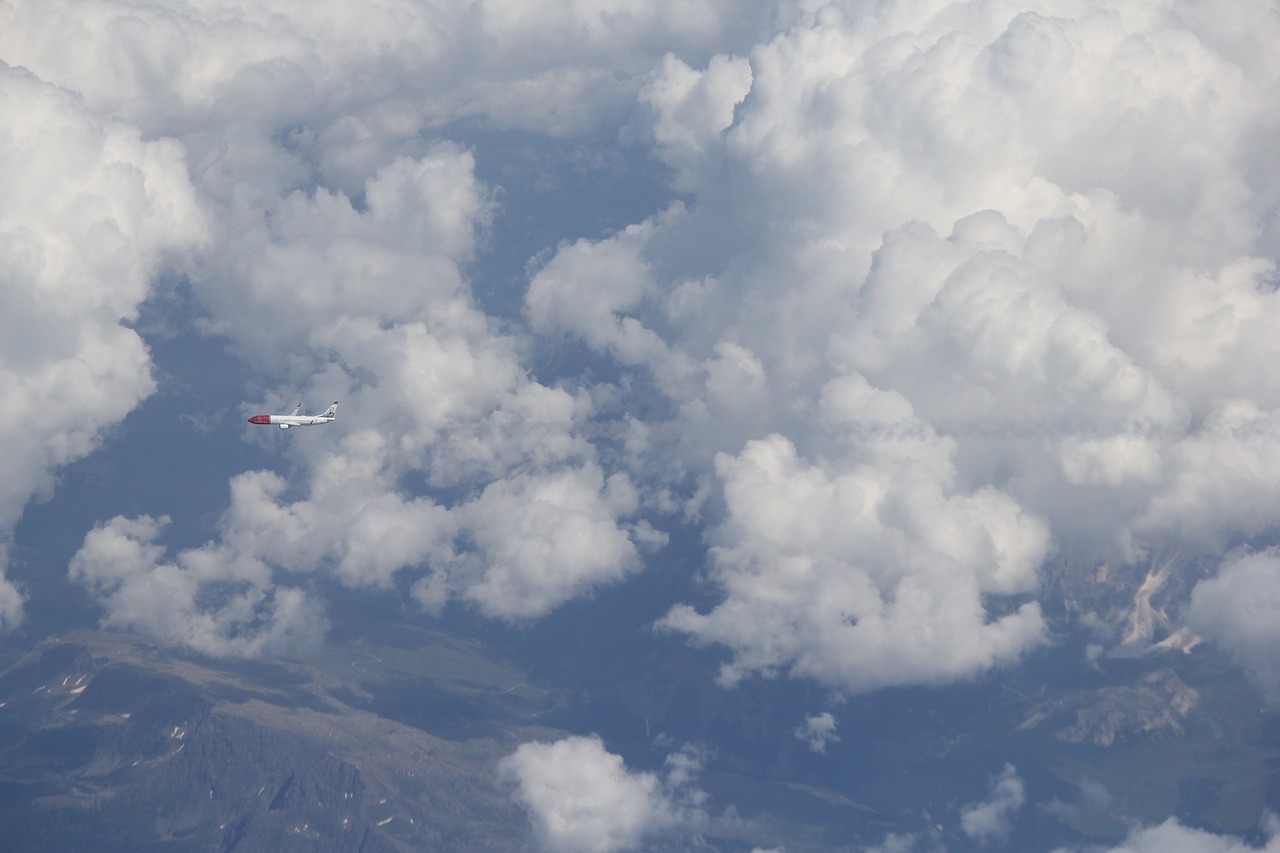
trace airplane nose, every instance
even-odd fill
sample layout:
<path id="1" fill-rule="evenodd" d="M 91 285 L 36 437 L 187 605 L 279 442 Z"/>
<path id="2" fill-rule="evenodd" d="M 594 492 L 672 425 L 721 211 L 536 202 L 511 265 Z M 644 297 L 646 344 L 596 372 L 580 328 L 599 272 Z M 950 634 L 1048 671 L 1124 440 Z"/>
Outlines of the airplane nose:
<path id="1" fill-rule="evenodd" d="M 250 417 L 247 422 L 262 425 L 269 424 L 269 416 L 265 415 L 255 415 L 257 416 Z"/>

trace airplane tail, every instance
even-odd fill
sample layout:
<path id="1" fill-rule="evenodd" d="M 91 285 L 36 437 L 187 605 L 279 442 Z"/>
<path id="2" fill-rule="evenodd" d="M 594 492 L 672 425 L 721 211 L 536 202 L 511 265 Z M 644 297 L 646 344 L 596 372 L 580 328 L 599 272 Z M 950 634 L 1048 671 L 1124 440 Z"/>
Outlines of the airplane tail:
<path id="1" fill-rule="evenodd" d="M 320 415 L 320 417 L 331 419 L 336 418 L 336 413 L 338 405 L 338 401 L 334 401 L 327 410 Z"/>

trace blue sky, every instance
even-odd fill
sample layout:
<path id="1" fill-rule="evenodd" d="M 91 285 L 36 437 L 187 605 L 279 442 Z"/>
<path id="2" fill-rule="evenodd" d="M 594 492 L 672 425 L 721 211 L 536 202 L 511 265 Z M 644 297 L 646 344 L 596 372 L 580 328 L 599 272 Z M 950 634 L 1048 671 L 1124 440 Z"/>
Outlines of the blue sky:
<path id="1" fill-rule="evenodd" d="M 1209 570 L 1178 610 L 1145 632 L 1095 613 L 1098 649 L 1204 639 L 1234 660 L 1267 698 L 1280 695 L 1274 648 L 1280 562 L 1267 548 L 1280 507 L 1275 261 L 1280 253 L 1276 9 L 1266 1 L 1238 3 L 1227 17 L 1184 2 L 648 2 L 464 3 L 382 0 L 362 6 L 58 1 L 0 9 L 0 332 L 0 390 L 11 404 L 0 457 L 0 527 L 6 543 L 0 626 L 28 634 L 86 618 L 212 656 L 310 655 L 324 645 L 334 590 L 399 597 L 426 621 L 454 612 L 518 629 L 665 567 L 676 539 L 698 557 L 651 623 L 663 637 L 715 652 L 709 684 L 792 678 L 837 698 L 962 682 L 1017 663 L 1054 642 L 1042 603 L 1046 568 L 1145 567 L 1168 552 Z M 630 774 L 599 739 L 524 748 L 502 766 L 546 848 L 617 850 L 697 823 L 690 754 L 674 750 L 664 775 Z M 619 822 L 584 813 L 562 839 L 545 796 L 565 758 L 618 783 Z M 285 432 L 247 427 L 248 414 L 288 410 L 301 398 L 313 411 L 343 401 L 335 426 Z M 1024 802 L 1017 773 L 993 780 L 990 804 L 968 819 L 976 839 Z M 796 721 L 816 752 L 841 730 L 834 704 Z"/>

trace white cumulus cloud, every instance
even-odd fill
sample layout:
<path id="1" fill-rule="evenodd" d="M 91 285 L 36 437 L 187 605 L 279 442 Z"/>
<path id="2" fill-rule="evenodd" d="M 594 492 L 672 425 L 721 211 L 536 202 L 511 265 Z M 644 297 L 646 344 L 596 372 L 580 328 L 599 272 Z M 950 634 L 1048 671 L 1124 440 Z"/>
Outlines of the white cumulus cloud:
<path id="1" fill-rule="evenodd" d="M 1195 631 L 1220 646 L 1240 665 L 1270 702 L 1280 701 L 1280 663 L 1276 659 L 1275 651 L 1280 640 L 1280 623 L 1276 618 L 1280 611 L 1280 555 L 1270 551 L 1233 557 L 1223 563 L 1215 577 L 1200 582 L 1193 591 L 1186 615 L 1187 622 Z"/>
<path id="2" fill-rule="evenodd" d="M 703 793 L 689 786 L 701 763 L 687 752 L 677 752 L 668 759 L 666 777 L 655 773 L 629 770 L 621 757 L 608 751 L 598 736 L 576 736 L 550 743 L 527 742 L 499 762 L 499 779 L 511 787 L 513 796 L 528 814 L 536 842 L 541 849 L 566 853 L 606 853 L 637 848 L 645 839 L 695 827 L 704 817 L 701 807 Z"/>
<path id="3" fill-rule="evenodd" d="M 981 843 L 986 843 L 1002 839 L 1009 834 L 1013 817 L 1025 802 L 1025 786 L 1012 765 L 1006 765 L 1003 771 L 991 781 L 988 798 L 984 801 L 966 806 L 961 811 L 961 830 L 970 838 Z"/>
<path id="4" fill-rule="evenodd" d="M 850 691 L 961 679 L 1014 660 L 1045 639 L 1037 572 L 1044 559 L 1133 561 L 1164 544 L 1209 553 L 1268 530 L 1280 506 L 1276 383 L 1280 177 L 1270 142 L 1280 114 L 1280 24 L 1266 0 L 1247 0 L 1216 16 L 1185 0 L 891 3 L 653 2 L 456 3 L 379 0 L 362 6 L 21 0 L 0 7 L 0 48 L 14 121 L 14 192 L 0 210 L 34 210 L 32 234 L 5 224 L 12 276 L 63 282 L 66 297 L 8 313 L 22 329 L 62 331 L 5 351 L 6 365 L 39 356 L 42 370 L 15 369 L 11 397 L 69 417 L 13 454 L 0 512 L 15 513 L 152 389 L 144 346 L 126 327 L 167 251 L 181 249 L 207 334 L 223 337 L 253 370 L 255 406 L 343 400 L 340 439 L 289 441 L 290 491 L 262 471 L 239 474 L 213 550 L 223 558 L 260 560 L 275 573 L 330 571 L 347 585 L 385 587 L 402 571 L 425 608 L 460 599 L 495 617 L 522 621 L 640 569 L 660 511 L 704 524 L 721 601 L 702 612 L 677 604 L 662 624 L 727 652 L 724 680 L 786 672 Z M 455 140 L 474 127 L 564 138 L 623 140 L 670 169 L 669 204 L 647 219 L 543 248 L 531 268 L 523 319 L 486 316 L 469 285 L 504 193 L 476 178 L 478 153 Z M 548 384 L 530 374 L 534 355 L 568 335 L 610 364 Z M 0 586 L 0 614 L 16 619 L 16 590 Z M 38 268 L 34 244 L 58 263 Z"/>
<path id="5" fill-rule="evenodd" d="M 734 660 L 722 667 L 721 680 L 731 684 L 750 672 L 770 674 L 783 669 L 852 691 L 866 691 L 889 685 L 948 681 L 1012 660 L 1046 638 L 1039 606 L 1031 602 L 992 620 L 983 607 L 983 595 L 1013 593 L 1034 588 L 1036 569 L 1047 548 L 1047 532 L 1006 497 L 992 490 L 953 495 L 946 443 L 935 436 L 880 443 L 867 458 L 825 468 L 805 462 L 789 441 L 778 435 L 748 444 L 739 456 L 718 456 L 717 470 L 725 490 L 728 520 L 715 534 L 714 575 L 726 589 L 727 600 L 706 615 L 682 605 L 674 608 L 660 624 L 704 642 L 721 642 L 734 650 Z"/>
<path id="6" fill-rule="evenodd" d="M 1184 826 L 1175 819 L 1171 819 L 1157 826 L 1138 829 L 1132 832 L 1124 843 L 1109 849 L 1105 853 L 1275 853 L 1280 850 L 1280 833 L 1274 819 L 1267 821 L 1268 841 L 1259 848 L 1237 837 L 1212 833 L 1207 831 Z M 1056 853 L 1068 853 L 1064 848 Z"/>
<path id="7" fill-rule="evenodd" d="M 837 722 L 834 716 L 829 712 L 824 712 L 819 714 L 808 716 L 803 725 L 796 728 L 794 734 L 796 738 L 806 743 L 812 752 L 819 753 L 825 753 L 827 745 L 840 742 L 840 737 L 836 734 Z"/>
<path id="8" fill-rule="evenodd" d="M 156 275 L 206 239 L 206 225 L 187 175 L 184 148 L 172 139 L 145 139 L 131 123 L 95 114 L 72 92 L 51 84 L 24 69 L 0 64 L 0 234 L 0 395 L 7 409 L 0 430 L 0 542 L 6 542 L 29 499 L 51 493 L 58 469 L 94 451 L 106 429 L 118 423 L 155 388 L 148 349 L 127 323 L 135 319 Z M 0 572 L 0 631 L 12 628 L 21 618 L 21 596 Z"/>
<path id="9" fill-rule="evenodd" d="M 349 587 L 389 588 L 397 572 L 415 572 L 414 598 L 430 610 L 458 597 L 491 616 L 514 620 L 537 618 L 570 598 L 639 569 L 639 555 L 626 521 L 639 508 L 626 472 L 604 473 L 592 445 L 576 433 L 591 410 L 589 399 L 530 380 L 521 363 L 521 345 L 473 304 L 461 267 L 470 260 L 491 208 L 486 188 L 475 179 L 473 155 L 452 143 L 438 143 L 417 159 L 397 157 L 365 182 L 362 205 L 325 188 L 211 202 L 221 214 L 220 250 L 204 255 L 193 274 L 194 287 L 211 313 L 205 328 L 228 339 L 266 375 L 300 383 L 313 399 L 339 398 L 343 404 L 330 441 L 286 444 L 300 469 L 292 485 L 302 497 L 283 498 L 286 483 L 271 471 L 246 472 L 234 477 L 216 545 L 179 554 L 178 565 L 199 553 L 214 561 L 260 563 L 273 571 L 330 572 Z M 409 493 L 403 482 L 412 475 L 438 489 L 475 491 L 465 498 L 443 501 Z M 266 650 L 262 644 L 229 643 L 223 653 L 252 654 Z M 260 582 L 266 592 L 274 582 L 270 572 Z"/>
<path id="10" fill-rule="evenodd" d="M 106 611 L 103 626 L 138 631 L 213 656 L 297 655 L 314 651 L 327 626 L 322 606 L 300 589 L 273 585 L 269 567 L 249 557 L 230 557 L 214 547 L 185 551 L 173 562 L 165 562 L 164 548 L 154 543 L 168 519 L 117 517 L 91 531 L 70 563 L 70 574 L 101 600 Z"/>
<path id="11" fill-rule="evenodd" d="M 1015 660 L 1044 637 L 1034 598 L 1039 565 L 1051 552 L 1076 563 L 1137 561 L 1153 547 L 1176 546 L 1203 554 L 1267 530 L 1280 507 L 1274 433 L 1280 398 L 1266 371 L 1276 358 L 1277 171 L 1259 143 L 1280 118 L 1271 87 L 1280 77 L 1280 62 L 1267 46 L 1280 27 L 1265 3 L 1245 3 L 1229 22 L 1185 4 L 1044 3 L 882 4 L 872 16 L 855 4 L 831 3 L 744 52 L 723 53 L 700 66 L 664 58 L 642 90 L 657 153 L 674 171 L 685 201 L 610 237 L 565 245 L 534 274 L 525 304 L 535 332 L 574 335 L 667 398 L 670 415 L 641 422 L 620 407 L 637 451 L 631 472 L 674 471 L 670 489 L 710 516 L 711 574 L 724 600 L 707 614 L 679 605 L 662 624 L 730 650 L 723 678 L 789 671 L 857 692 L 891 683 L 939 683 Z"/>

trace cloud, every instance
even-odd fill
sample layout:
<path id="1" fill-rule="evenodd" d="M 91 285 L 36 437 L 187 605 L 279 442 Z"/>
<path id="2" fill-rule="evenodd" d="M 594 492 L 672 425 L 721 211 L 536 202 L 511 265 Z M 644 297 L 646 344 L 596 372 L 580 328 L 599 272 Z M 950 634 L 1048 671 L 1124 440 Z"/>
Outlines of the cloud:
<path id="1" fill-rule="evenodd" d="M 105 609 L 104 627 L 134 630 L 213 656 L 299 655 L 314 651 L 327 626 L 322 606 L 300 589 L 273 585 L 269 568 L 252 558 L 230 558 L 216 545 L 184 552 L 173 562 L 164 562 L 164 548 L 154 543 L 168 519 L 136 518 L 117 517 L 94 528 L 70 563 L 70 574 L 100 600 Z"/>
<path id="2" fill-rule="evenodd" d="M 697 185 L 695 175 L 717 156 L 723 156 L 723 133 L 733 125 L 735 110 L 751 89 L 752 73 L 750 62 L 744 57 L 719 55 L 712 58 L 705 71 L 697 71 L 672 54 L 667 54 L 639 94 L 639 101 L 648 106 L 654 114 L 653 131 L 655 141 L 668 164 L 676 168 L 678 188 L 690 190 L 706 189 Z"/>
<path id="3" fill-rule="evenodd" d="M 498 763 L 499 780 L 512 787 L 512 795 L 529 815 L 537 845 L 542 849 L 572 853 L 605 853 L 636 848 L 647 838 L 690 829 L 704 818 L 701 806 L 704 794 L 688 786 L 700 767 L 699 759 L 687 752 L 677 752 L 668 758 L 666 778 L 654 773 L 628 770 L 620 756 L 608 752 L 598 736 L 566 738 L 552 743 L 527 742 Z"/>
<path id="4" fill-rule="evenodd" d="M 1015 660 L 1043 637 L 1040 611 L 1016 597 L 1035 594 L 1038 564 L 1051 553 L 1073 563 L 1137 561 L 1154 546 L 1211 554 L 1242 537 L 1265 533 L 1280 507 L 1272 425 L 1280 404 L 1264 366 L 1275 360 L 1275 168 L 1254 144 L 1280 117 L 1265 84 L 1280 72 L 1263 36 L 1280 26 L 1262 3 L 1246 4 L 1244 28 L 1174 2 L 1113 13 L 1101 5 L 887 4 L 873 17 L 834 3 L 741 54 L 724 53 L 698 68 L 671 57 L 656 66 L 642 92 L 657 154 L 673 169 L 686 200 L 611 237 L 566 244 L 535 273 L 525 302 L 531 327 L 542 335 L 572 334 L 668 402 L 642 423 L 620 405 L 637 457 L 630 472 L 679 471 L 665 484 L 690 512 L 710 512 L 711 575 L 724 597 L 708 614 L 678 605 L 661 624 L 731 651 L 722 678 L 789 672 L 856 692 L 894 683 L 939 683 Z"/>
<path id="5" fill-rule="evenodd" d="M 1280 506 L 1280 459 L 1271 448 L 1280 392 L 1265 372 L 1275 359 L 1278 176 L 1267 140 L 1276 122 L 1277 22 L 1267 2 L 1241 2 L 1229 21 L 1177 0 L 1145 5 L 1029 3 L 883 4 L 870 16 L 856 4 L 669 2 L 552 3 L 535 15 L 515 1 L 433 5 L 397 0 L 319 10 L 202 0 L 184 5 L 62 2 L 0 9 L 0 53 L 46 81 L 90 124 L 133 135 L 133 159 L 173 173 L 173 193 L 154 195 L 138 244 L 134 276 L 99 318 L 111 356 L 74 360 L 128 376 L 65 443 L 12 483 L 18 508 L 149 391 L 141 342 L 118 324 L 141 301 L 160 252 L 206 237 L 188 270 L 207 333 L 224 337 L 252 369 L 257 396 L 344 400 L 340 445 L 289 441 L 289 495 L 261 471 L 240 475 L 220 531 L 219 552 L 295 573 L 304 553 L 348 585 L 385 587 L 402 571 L 424 607 L 460 599 L 495 617 L 522 621 L 638 570 L 663 512 L 704 525 L 721 602 L 703 612 L 678 604 L 662 624 L 729 651 L 723 679 L 787 672 L 855 692 L 900 683 L 942 683 L 1014 661 L 1046 637 L 1035 595 L 1043 559 L 1132 561 L 1163 544 L 1209 553 L 1266 530 Z M 521 318 L 501 323 L 480 310 L 468 282 L 503 193 L 476 178 L 476 153 L 458 142 L 473 127 L 617 140 L 653 154 L 673 175 L 666 210 L 607 235 L 584 234 L 536 257 Z M 567 367 L 555 387 L 529 375 L 534 356 L 568 335 L 612 366 Z M 94 186 L 92 175 L 70 172 L 66 185 Z"/>
<path id="6" fill-rule="evenodd" d="M 634 494 L 624 474 L 614 474 L 606 484 L 598 467 L 591 465 L 544 477 L 515 476 L 492 484 L 476 499 L 460 509 L 476 550 L 465 571 L 474 578 L 464 594 L 489 615 L 516 619 L 540 616 L 586 589 L 618 579 L 639 568 L 638 553 L 629 533 L 618 526 L 618 515 L 635 511 Z"/>
<path id="7" fill-rule="evenodd" d="M 195 132 L 225 124 L 273 122 L 300 130 L 300 139 L 323 153 L 317 158 L 336 171 L 359 162 L 378 162 L 410 145 L 421 126 L 468 118 L 553 134 L 579 133 L 624 120 L 648 70 L 669 50 L 705 56 L 726 45 L 749 45 L 779 19 L 794 18 L 790 3 L 707 1 L 679 4 L 630 0 L 600 4 L 547 2 L 534 14 L 516 0 L 488 0 L 480 4 L 426 4 L 409 0 L 379 0 L 355 10 L 338 5 L 303 11 L 280 1 L 248 7 L 225 0 L 198 0 L 175 7 L 162 4 L 115 2 L 88 4 L 66 0 L 49 4 L 9 3 L 0 19 L 0 53 L 53 81 L 83 93 L 93 110 L 128 116 L 145 127 Z M 80 46 L 73 57 L 61 49 L 67 42 Z M 115 69 L 108 83 L 99 72 L 104 66 Z"/>
<path id="8" fill-rule="evenodd" d="M 857 693 L 889 685 L 953 680 L 1010 660 L 1044 640 L 1044 622 L 1037 604 L 1028 603 L 997 619 L 989 621 L 981 600 L 984 595 L 1017 593 L 1034 587 L 1036 568 L 1046 551 L 1045 529 L 995 491 L 950 495 L 946 442 L 928 435 L 921 441 L 884 442 L 864 461 L 849 460 L 841 470 L 807 464 L 781 435 L 750 443 L 738 457 L 718 456 L 717 472 L 724 484 L 728 518 L 712 551 L 715 576 L 728 592 L 727 600 L 705 615 L 685 606 L 675 607 L 659 624 L 703 642 L 719 642 L 733 649 L 735 658 L 721 669 L 721 681 L 731 684 L 750 672 L 770 674 L 782 668 Z"/>
<path id="9" fill-rule="evenodd" d="M 433 142 L 417 157 L 396 156 L 366 179 L 357 197 L 321 186 L 307 192 L 293 190 L 280 178 L 219 202 L 224 251 L 207 255 L 192 285 L 209 312 L 206 331 L 228 338 L 263 376 L 300 382 L 312 398 L 343 400 L 339 437 L 321 443 L 289 442 L 300 471 L 286 500 L 284 482 L 270 472 L 247 472 L 233 479 L 230 504 L 220 525 L 222 554 L 263 561 L 277 571 L 331 573 L 345 586 L 389 589 L 397 573 L 408 573 L 416 603 L 435 613 L 450 600 L 466 601 L 488 616 L 516 621 L 538 618 L 566 601 L 640 569 L 638 539 L 653 540 L 646 526 L 624 522 L 638 512 L 637 497 L 626 473 L 604 471 L 594 445 L 583 436 L 593 410 L 588 395 L 537 383 L 525 371 L 525 343 L 479 310 L 462 270 L 471 262 L 494 209 L 493 192 L 476 178 L 473 153 L 452 142 Z M 233 183 L 255 177 L 259 160 L 230 156 L 222 168 Z"/>
<path id="10" fill-rule="evenodd" d="M 475 179 L 473 156 L 455 144 L 440 142 L 416 158 L 399 157 L 377 169 L 361 186 L 363 206 L 359 208 L 346 194 L 319 187 L 308 193 L 279 186 L 279 196 L 238 201 L 219 209 L 223 245 L 236 248 L 237 253 L 208 255 L 193 284 L 210 314 L 207 330 L 233 339 L 246 358 L 295 372 L 327 360 L 331 350 L 344 346 L 370 358 L 386 357 L 375 348 L 427 346 L 435 341 L 404 337 L 424 332 L 486 344 L 485 320 L 467 302 L 468 294 L 457 265 L 470 259 L 492 206 L 485 187 Z M 478 375 L 492 383 L 510 382 L 509 367 Z M 418 354 L 442 356 L 462 343 L 446 340 L 436 345 L 447 352 Z"/>
<path id="11" fill-rule="evenodd" d="M 179 553 L 177 564 L 199 557 L 232 566 L 245 562 L 267 568 L 257 587 L 267 595 L 277 572 L 330 573 L 348 587 L 389 589 L 396 574 L 409 571 L 417 603 L 434 612 L 454 598 L 474 604 L 484 614 L 517 622 L 539 617 L 568 600 L 639 569 L 639 552 L 626 519 L 637 514 L 638 500 L 626 472 L 605 473 L 592 444 L 580 435 L 592 411 L 589 398 L 530 380 L 521 363 L 521 343 L 477 309 L 462 274 L 492 207 L 487 188 L 475 179 L 473 155 L 453 143 L 438 143 L 418 159 L 396 158 L 365 182 L 362 205 L 327 189 L 234 200 L 218 208 L 222 251 L 207 254 L 193 274 L 193 287 L 210 311 L 205 330 L 227 338 L 266 376 L 302 384 L 311 399 L 342 399 L 341 418 L 322 443 L 286 436 L 299 471 L 291 484 L 269 471 L 235 475 L 215 546 Z M 263 654 L 269 643 L 225 643 L 224 654 Z M 417 496 L 405 484 L 410 478 L 450 497 Z M 109 589 L 90 587 L 112 613 Z M 161 631 L 151 622 L 131 620 L 135 630 Z M 165 630 L 162 635 L 186 643 L 191 638 Z"/>
<path id="12" fill-rule="evenodd" d="M 961 811 L 961 830 L 970 838 L 983 844 L 1004 838 L 1009 834 L 1011 820 L 1025 802 L 1025 791 L 1023 783 L 1012 765 L 1006 765 L 1001 774 L 992 779 L 988 798 L 984 801 L 964 807 Z"/>
<path id="13" fill-rule="evenodd" d="M 1274 653 L 1280 634 L 1276 616 L 1280 611 L 1280 556 L 1268 551 L 1231 557 L 1223 563 L 1216 576 L 1198 583 L 1192 593 L 1185 617 L 1193 630 L 1220 646 L 1241 667 L 1270 702 L 1280 701 L 1280 668 Z"/>
<path id="14" fill-rule="evenodd" d="M 907 834 L 889 833 L 881 844 L 874 847 L 861 848 L 862 853 L 911 853 L 918 850 L 919 838 L 914 834 Z"/>
<path id="15" fill-rule="evenodd" d="M 1106 853 L 1255 853 L 1262 850 L 1271 853 L 1280 850 L 1280 835 L 1274 819 L 1268 819 L 1267 826 L 1268 841 L 1260 848 L 1233 836 L 1219 835 L 1182 825 L 1175 819 L 1170 819 L 1158 826 L 1136 829 L 1121 845 L 1110 848 Z M 1065 848 L 1057 853 L 1066 853 Z"/>
<path id="16" fill-rule="evenodd" d="M 806 717 L 804 725 L 796 728 L 794 734 L 796 738 L 805 742 L 813 753 L 825 753 L 828 744 L 840 742 L 840 737 L 835 734 L 837 722 L 833 715 L 827 712 Z"/>
<path id="17" fill-rule="evenodd" d="M 540 476 L 521 475 L 497 481 L 477 497 L 451 506 L 404 495 L 386 480 L 383 440 L 366 430 L 351 436 L 326 460 L 320 460 L 305 497 L 288 501 L 286 480 L 268 471 L 245 472 L 231 480 L 231 496 L 214 543 L 181 551 L 168 562 L 158 541 L 164 525 L 151 519 L 115 519 L 89 533 L 70 566 L 70 576 L 98 599 L 105 611 L 104 624 L 141 632 L 212 655 L 253 657 L 265 654 L 303 654 L 320 646 L 327 628 L 320 604 L 284 580 L 323 572 L 350 588 L 390 589 L 400 571 L 418 575 L 411 594 L 420 606 L 434 613 L 456 596 L 488 616 L 518 623 L 543 616 L 560 604 L 639 568 L 638 551 L 629 532 L 619 527 L 616 514 L 634 511 L 634 495 L 622 474 L 605 481 L 598 467 L 590 464 Z"/>
<path id="18" fill-rule="evenodd" d="M 126 324 L 135 318 L 156 274 L 206 239 L 206 225 L 186 173 L 183 147 L 172 139 L 145 140 L 134 125 L 93 114 L 74 93 L 52 85 L 27 71 L 0 63 L 0 181 L 6 187 L 0 202 L 0 393 L 7 412 L 0 428 L 0 541 L 7 541 L 28 500 L 52 493 L 58 469 L 96 450 L 103 435 L 155 389 L 147 346 Z M 9 630 L 21 620 L 21 594 L 0 574 L 0 630 Z"/>
<path id="19" fill-rule="evenodd" d="M 0 390 L 11 410 L 1 433 L 0 535 L 155 387 L 145 343 L 129 327 L 157 274 L 174 266 L 190 279 L 205 333 L 226 341 L 251 372 L 248 406 L 343 400 L 338 427 L 251 436 L 280 455 L 280 471 L 236 472 L 212 543 L 169 553 L 162 519 L 114 517 L 89 532 L 69 571 L 102 604 L 105 622 L 213 654 L 299 653 L 321 641 L 324 607 L 305 590 L 317 574 L 352 588 L 405 589 L 429 612 L 455 601 L 518 624 L 638 571 L 668 518 L 701 526 L 715 601 L 673 606 L 661 626 L 726 651 L 722 682 L 780 674 L 815 679 L 841 693 L 956 681 L 1014 662 L 1048 638 L 1037 594 L 1044 560 L 1131 562 L 1166 544 L 1209 555 L 1269 531 L 1280 506 L 1277 352 L 1280 173 L 1274 162 L 1280 23 L 1267 0 L 1243 0 L 1222 16 L 1187 1 L 880 3 L 668 2 L 451 3 L 380 0 L 354 7 L 194 0 L 188 3 L 22 1 L 0 5 L 0 169 L 7 192 L 0 200 Z M 477 178 L 474 128 L 566 137 L 655 157 L 673 176 L 666 209 L 608 234 L 582 234 L 536 255 L 521 318 L 487 317 L 469 286 L 504 194 Z M 625 846 L 686 819 L 687 772 L 634 773 L 591 738 L 524 746 L 503 765 L 544 844 Z M 1270 690 L 1271 556 L 1232 557 L 1196 591 L 1188 617 Z M 996 837 L 1022 799 L 1012 768 L 964 817 L 975 838 Z M 567 335 L 595 355 L 547 380 L 529 368 Z M 555 784 L 584 792 L 583 808 L 559 824 Z M 0 581 L 0 628 L 20 619 L 19 591 Z M 1210 839 L 1172 823 L 1134 836 L 1200 843 Z M 808 717 L 805 736 L 829 742 L 835 718 Z M 589 797 L 610 790 L 621 808 L 607 813 Z"/>

